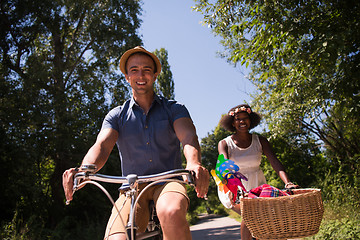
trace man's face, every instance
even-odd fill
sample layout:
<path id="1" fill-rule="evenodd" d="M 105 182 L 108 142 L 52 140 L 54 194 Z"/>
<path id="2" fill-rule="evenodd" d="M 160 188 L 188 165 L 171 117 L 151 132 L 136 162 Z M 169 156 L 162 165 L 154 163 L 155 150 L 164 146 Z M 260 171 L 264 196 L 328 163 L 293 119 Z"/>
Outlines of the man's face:
<path id="1" fill-rule="evenodd" d="M 129 57 L 127 61 L 126 66 L 127 74 L 125 74 L 126 79 L 129 83 L 133 90 L 133 94 L 140 94 L 153 93 L 153 85 L 155 81 L 158 74 L 153 72 L 155 72 L 155 65 L 153 59 L 149 56 L 145 54 L 136 54 Z"/>

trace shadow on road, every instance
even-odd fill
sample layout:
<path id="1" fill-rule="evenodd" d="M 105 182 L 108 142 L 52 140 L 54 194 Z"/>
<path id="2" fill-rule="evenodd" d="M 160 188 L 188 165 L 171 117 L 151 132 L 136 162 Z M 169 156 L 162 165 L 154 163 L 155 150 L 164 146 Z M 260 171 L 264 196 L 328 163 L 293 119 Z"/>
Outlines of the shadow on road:
<path id="1" fill-rule="evenodd" d="M 191 230 L 192 238 L 198 240 L 209 240 L 222 239 L 220 240 L 240 239 L 240 223 L 235 220 L 228 217 L 213 215 L 204 215 L 200 217 L 200 221 L 195 225 L 191 226 Z"/>
<path id="2" fill-rule="evenodd" d="M 229 226 L 231 227 L 224 227 L 208 229 L 191 231 L 193 239 L 200 240 L 213 240 L 218 239 L 225 240 L 236 239 L 240 239 L 240 230 L 239 228 L 234 226 Z"/>

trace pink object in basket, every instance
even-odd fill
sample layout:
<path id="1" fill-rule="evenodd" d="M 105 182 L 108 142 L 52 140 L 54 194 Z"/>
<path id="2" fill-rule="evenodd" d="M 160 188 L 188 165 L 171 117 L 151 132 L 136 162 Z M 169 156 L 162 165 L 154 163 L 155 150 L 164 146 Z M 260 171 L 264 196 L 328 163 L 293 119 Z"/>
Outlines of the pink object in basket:
<path id="1" fill-rule="evenodd" d="M 256 188 L 254 188 L 250 190 L 248 196 L 249 198 L 268 197 L 274 197 L 285 196 L 289 196 L 289 194 L 285 192 L 267 184 L 264 184 Z"/>

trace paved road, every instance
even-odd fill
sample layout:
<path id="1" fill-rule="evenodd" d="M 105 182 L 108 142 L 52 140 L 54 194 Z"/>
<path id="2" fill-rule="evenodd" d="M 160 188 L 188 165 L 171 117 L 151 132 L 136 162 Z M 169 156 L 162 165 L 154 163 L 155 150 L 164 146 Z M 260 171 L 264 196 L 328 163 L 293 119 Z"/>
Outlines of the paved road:
<path id="1" fill-rule="evenodd" d="M 197 224 L 190 227 L 191 232 L 193 240 L 237 240 L 241 239 L 240 230 L 240 223 L 233 219 L 228 217 L 219 216 L 211 214 L 205 214 L 199 216 L 200 220 Z M 290 240 L 302 240 L 302 238 L 295 238 L 293 239 L 287 239 Z"/>
<path id="2" fill-rule="evenodd" d="M 213 240 L 217 239 L 224 240 L 228 240 L 241 239 L 240 232 L 240 223 L 233 219 L 228 217 L 219 216 L 210 214 L 211 215 L 205 215 L 199 216 L 200 220 L 197 224 L 190 227 L 191 232 L 193 240 Z"/>

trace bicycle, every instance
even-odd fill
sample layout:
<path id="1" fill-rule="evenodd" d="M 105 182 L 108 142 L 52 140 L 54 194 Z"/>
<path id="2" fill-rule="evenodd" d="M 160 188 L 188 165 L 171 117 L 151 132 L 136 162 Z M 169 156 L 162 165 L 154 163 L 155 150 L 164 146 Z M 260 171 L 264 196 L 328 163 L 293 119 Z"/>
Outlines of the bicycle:
<path id="1" fill-rule="evenodd" d="M 162 239 L 162 233 L 160 224 L 156 214 L 155 203 L 150 208 L 150 218 L 145 233 L 136 233 L 135 218 L 135 213 L 138 200 L 139 200 L 144 192 L 152 186 L 160 183 L 169 182 L 177 182 L 187 184 L 191 186 L 195 186 L 194 172 L 192 171 L 181 169 L 177 169 L 153 175 L 138 176 L 135 174 L 131 174 L 125 177 L 121 176 L 114 176 L 99 174 L 96 173 L 96 165 L 82 165 L 80 168 L 81 172 L 76 173 L 74 177 L 74 184 L 73 191 L 75 192 L 87 184 L 93 184 L 100 188 L 106 195 L 115 208 L 118 213 L 122 210 L 118 209 L 113 199 L 106 189 L 100 184 L 97 182 L 102 182 L 119 184 L 128 183 L 129 185 L 129 189 L 126 193 L 126 197 L 131 198 L 130 211 L 129 219 L 126 226 L 119 213 L 119 217 L 124 225 L 126 237 L 127 240 L 136 240 L 147 239 L 153 237 L 158 239 Z M 138 185 L 142 183 L 149 183 L 138 195 Z M 185 180 L 180 180 L 179 177 L 185 177 Z"/>

